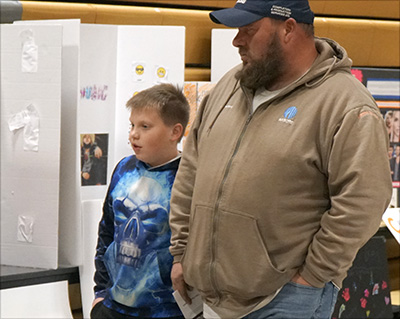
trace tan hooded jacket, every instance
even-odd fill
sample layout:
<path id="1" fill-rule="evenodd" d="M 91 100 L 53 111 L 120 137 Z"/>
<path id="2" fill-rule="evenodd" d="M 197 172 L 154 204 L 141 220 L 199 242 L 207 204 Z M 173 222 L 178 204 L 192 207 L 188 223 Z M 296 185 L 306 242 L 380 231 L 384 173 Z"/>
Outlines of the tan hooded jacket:
<path id="1" fill-rule="evenodd" d="M 308 73 L 300 80 L 290 85 L 272 100 L 251 113 L 252 94 L 238 84 L 234 76 L 239 66 L 227 73 L 220 81 L 200 109 L 185 146 L 182 159 L 172 192 L 170 220 L 172 235 L 170 250 L 176 262 L 182 262 L 185 281 L 200 291 L 208 304 L 233 309 L 255 304 L 284 285 L 299 271 L 302 277 L 312 285 L 319 287 L 330 281 L 340 286 L 358 251 L 377 230 L 383 213 L 388 206 L 392 190 L 389 163 L 387 155 L 388 139 L 383 119 L 370 93 L 350 72 L 351 61 L 344 49 L 332 40 L 316 38 L 319 55 Z"/>

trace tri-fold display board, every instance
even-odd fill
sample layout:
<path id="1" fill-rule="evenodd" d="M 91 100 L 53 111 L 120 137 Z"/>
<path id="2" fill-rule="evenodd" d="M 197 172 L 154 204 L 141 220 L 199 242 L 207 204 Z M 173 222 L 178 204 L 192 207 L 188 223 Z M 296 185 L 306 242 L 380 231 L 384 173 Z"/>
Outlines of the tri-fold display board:
<path id="1" fill-rule="evenodd" d="M 8 265 L 49 268 L 81 264 L 83 239 L 81 224 L 81 201 L 103 199 L 114 166 L 123 157 L 133 153 L 128 143 L 129 114 L 125 106 L 127 100 L 137 92 L 158 83 L 167 82 L 183 85 L 184 77 L 184 50 L 185 28 L 168 26 L 136 26 L 90 25 L 81 24 L 79 20 L 48 20 L 44 21 L 27 21 L 1 26 L 1 263 Z M 98 157 L 100 164 L 92 174 L 98 177 L 95 182 L 83 180 L 81 169 L 85 163 L 81 143 L 85 135 L 92 139 L 98 149 Z"/>

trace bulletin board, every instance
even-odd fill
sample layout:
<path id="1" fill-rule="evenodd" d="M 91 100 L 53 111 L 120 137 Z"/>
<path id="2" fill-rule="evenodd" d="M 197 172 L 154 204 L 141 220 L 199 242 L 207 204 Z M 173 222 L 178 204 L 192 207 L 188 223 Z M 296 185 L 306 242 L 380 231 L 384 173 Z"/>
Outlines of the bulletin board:
<path id="1" fill-rule="evenodd" d="M 384 118 L 390 144 L 388 154 L 388 158 L 391 170 L 392 183 L 393 187 L 393 194 L 390 206 L 393 207 L 400 207 L 400 69 L 384 68 L 353 68 L 352 71 L 353 75 L 363 83 L 368 89 L 375 99 L 383 117 Z"/>

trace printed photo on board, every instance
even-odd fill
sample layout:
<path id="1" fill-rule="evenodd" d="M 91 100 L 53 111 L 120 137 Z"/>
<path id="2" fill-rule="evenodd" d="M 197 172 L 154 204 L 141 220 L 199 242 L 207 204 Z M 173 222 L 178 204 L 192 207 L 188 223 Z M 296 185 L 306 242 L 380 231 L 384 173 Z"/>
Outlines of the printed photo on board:
<path id="1" fill-rule="evenodd" d="M 108 134 L 100 134 L 86 133 L 80 135 L 81 159 L 81 186 L 106 185 L 107 169 L 108 140 Z"/>

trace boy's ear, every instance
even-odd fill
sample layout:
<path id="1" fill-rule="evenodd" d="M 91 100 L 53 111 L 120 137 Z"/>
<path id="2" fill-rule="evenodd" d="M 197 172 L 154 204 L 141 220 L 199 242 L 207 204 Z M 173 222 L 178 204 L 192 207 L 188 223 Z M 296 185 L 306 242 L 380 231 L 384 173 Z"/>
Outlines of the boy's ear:
<path id="1" fill-rule="evenodd" d="M 178 123 L 176 123 L 172 128 L 171 140 L 174 141 L 179 141 L 181 137 L 183 134 L 183 128 L 182 124 Z"/>

